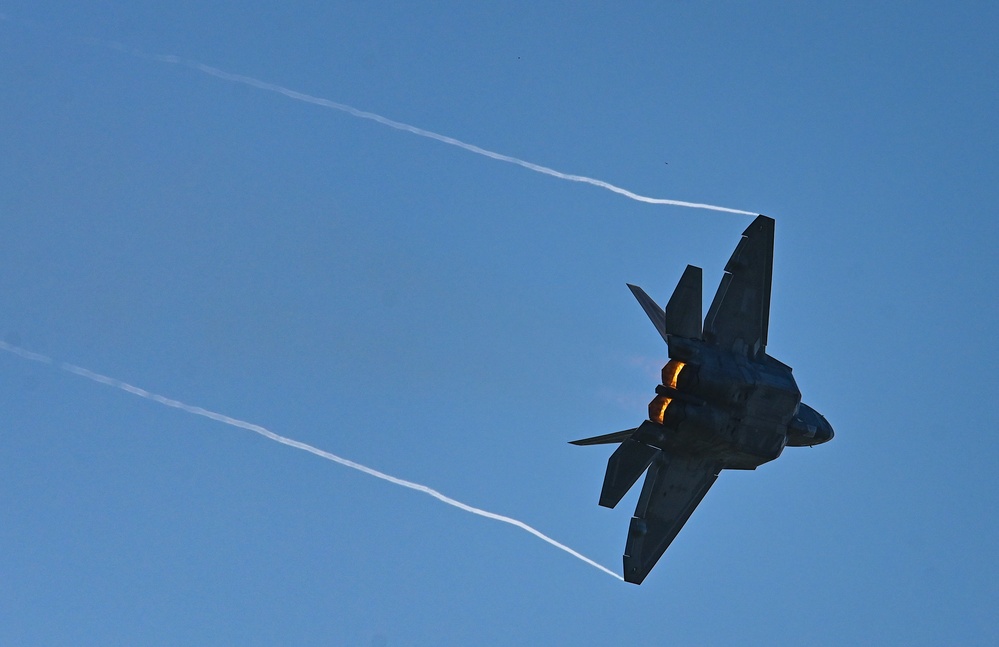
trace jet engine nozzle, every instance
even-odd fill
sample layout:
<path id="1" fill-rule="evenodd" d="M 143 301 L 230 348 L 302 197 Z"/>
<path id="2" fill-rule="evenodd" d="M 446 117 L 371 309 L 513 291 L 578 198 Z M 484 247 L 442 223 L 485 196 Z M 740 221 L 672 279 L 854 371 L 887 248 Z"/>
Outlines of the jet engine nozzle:
<path id="1" fill-rule="evenodd" d="M 686 363 L 672 358 L 662 369 L 662 384 L 672 389 L 676 389 L 680 373 L 682 372 L 687 365 Z"/>
<path id="2" fill-rule="evenodd" d="M 665 424 L 666 414 L 673 401 L 673 395 L 676 391 L 678 377 L 686 365 L 684 362 L 672 358 L 662 369 L 662 387 L 656 387 L 657 395 L 649 405 L 649 420 L 661 424 Z"/>
<path id="3" fill-rule="evenodd" d="M 742 390 L 745 380 L 740 372 L 717 366 L 698 364 L 681 364 L 672 375 L 672 384 L 668 384 L 665 380 L 669 363 L 664 369 L 664 385 L 669 386 L 680 392 L 696 396 L 704 400 L 719 403 L 727 403 L 735 399 L 736 395 Z"/>

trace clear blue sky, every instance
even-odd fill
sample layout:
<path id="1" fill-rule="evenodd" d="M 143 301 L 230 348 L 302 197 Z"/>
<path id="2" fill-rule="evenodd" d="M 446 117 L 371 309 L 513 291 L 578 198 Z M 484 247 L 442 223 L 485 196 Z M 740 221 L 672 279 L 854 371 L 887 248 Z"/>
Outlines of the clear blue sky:
<path id="1" fill-rule="evenodd" d="M 96 44 L 89 39 L 187 58 L 369 111 L 555 169 L 595 177 L 646 195 L 722 205 L 776 217 L 777 231 L 769 352 L 793 367 L 806 401 L 825 414 L 838 433 L 828 446 L 793 450 L 755 472 L 725 472 L 642 587 L 624 584 L 523 532 L 234 428 L 183 413 L 4 352 L 0 357 L 0 645 L 217 645 L 996 644 L 999 601 L 997 388 L 999 141 L 999 10 L 990 3 L 471 3 L 226 3 L 35 2 L 0 5 L 0 331 L 4 340 L 272 430 L 529 524 L 617 571 L 636 491 L 611 512 L 596 505 L 609 447 L 570 447 L 565 441 L 635 426 L 644 416 L 666 348 L 624 285 L 632 281 L 664 302 L 687 262 L 704 267 L 707 302 L 749 216 L 643 204 L 595 187 L 556 179 L 327 109 Z"/>

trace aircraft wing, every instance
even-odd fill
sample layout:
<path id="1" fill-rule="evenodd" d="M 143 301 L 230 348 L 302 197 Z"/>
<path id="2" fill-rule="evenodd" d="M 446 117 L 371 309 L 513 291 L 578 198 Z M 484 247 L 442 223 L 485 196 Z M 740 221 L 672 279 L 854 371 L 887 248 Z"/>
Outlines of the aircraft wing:
<path id="1" fill-rule="evenodd" d="M 663 554 L 718 476 L 720 465 L 695 458 L 670 456 L 661 451 L 650 466 L 631 525 L 624 557 L 624 576 L 626 581 L 637 584 L 641 583 Z"/>
<path id="2" fill-rule="evenodd" d="M 756 357 L 764 351 L 767 342 L 772 276 L 774 237 L 774 220 L 761 214 L 745 231 L 741 240 L 728 262 L 720 285 L 704 321 L 704 338 L 727 350 Z"/>

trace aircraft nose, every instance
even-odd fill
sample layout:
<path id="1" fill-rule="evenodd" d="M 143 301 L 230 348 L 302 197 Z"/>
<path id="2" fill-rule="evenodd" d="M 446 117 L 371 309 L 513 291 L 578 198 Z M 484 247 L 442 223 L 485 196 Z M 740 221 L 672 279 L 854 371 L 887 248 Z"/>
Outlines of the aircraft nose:
<path id="1" fill-rule="evenodd" d="M 797 413 L 788 425 L 788 446 L 813 446 L 827 442 L 833 438 L 834 434 L 832 427 L 822 415 L 804 403 L 800 403 L 799 409 Z"/>
<path id="2" fill-rule="evenodd" d="M 822 417 L 821 421 L 822 423 L 817 431 L 815 441 L 819 444 L 827 442 L 833 438 L 835 434 L 830 424 Z"/>

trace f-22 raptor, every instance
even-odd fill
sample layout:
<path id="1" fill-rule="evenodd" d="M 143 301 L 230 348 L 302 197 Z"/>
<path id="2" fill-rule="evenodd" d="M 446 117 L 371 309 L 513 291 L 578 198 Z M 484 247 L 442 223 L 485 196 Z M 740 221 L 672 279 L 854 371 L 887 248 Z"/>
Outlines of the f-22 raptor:
<path id="1" fill-rule="evenodd" d="M 649 406 L 649 417 L 638 428 L 571 442 L 577 445 L 620 443 L 609 460 L 598 504 L 614 508 L 642 474 L 648 471 L 629 531 L 623 560 L 625 581 L 640 585 L 682 528 L 723 469 L 751 470 L 778 457 L 786 446 L 812 446 L 831 440 L 835 432 L 822 415 L 802 402 L 791 368 L 765 353 L 770 309 L 775 221 L 761 214 L 747 229 L 726 266 L 720 286 L 701 326 L 702 269 L 688 264 L 664 311 L 640 287 L 628 285 L 668 346 L 669 361 L 662 370 L 662 382 Z"/>

